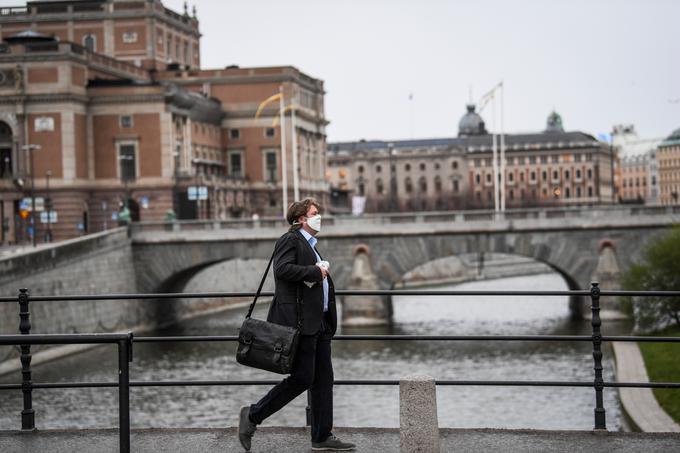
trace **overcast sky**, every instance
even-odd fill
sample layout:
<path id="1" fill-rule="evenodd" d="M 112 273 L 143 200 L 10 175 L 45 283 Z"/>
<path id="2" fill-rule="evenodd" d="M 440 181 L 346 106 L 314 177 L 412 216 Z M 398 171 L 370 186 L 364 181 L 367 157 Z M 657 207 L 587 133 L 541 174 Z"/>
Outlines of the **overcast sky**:
<path id="1" fill-rule="evenodd" d="M 505 129 L 510 132 L 543 130 L 547 116 L 553 108 L 562 115 L 566 130 L 581 130 L 594 134 L 609 132 L 614 124 L 633 123 L 641 137 L 665 136 L 680 126 L 680 0 L 378 0 L 196 0 L 196 4 L 202 37 L 202 67 L 294 65 L 304 72 L 325 82 L 329 141 L 445 137 L 455 136 L 471 91 L 475 101 L 502 79 L 505 85 Z M 165 5 L 181 13 L 183 0 L 165 0 Z M 481 115 L 491 124 L 490 105 Z M 0 4 L 22 4 L 3 0 Z"/>

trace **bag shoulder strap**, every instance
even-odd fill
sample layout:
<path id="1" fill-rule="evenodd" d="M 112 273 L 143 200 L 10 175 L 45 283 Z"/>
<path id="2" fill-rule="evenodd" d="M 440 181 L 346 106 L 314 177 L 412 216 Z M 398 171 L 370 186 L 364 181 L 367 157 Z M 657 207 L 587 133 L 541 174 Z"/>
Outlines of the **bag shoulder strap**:
<path id="1" fill-rule="evenodd" d="M 253 301 L 250 306 L 248 311 L 245 318 L 250 318 L 254 309 L 257 300 L 260 294 L 265 281 L 272 263 L 274 256 L 274 252 L 271 257 L 269 261 L 265 271 L 263 275 Z"/>

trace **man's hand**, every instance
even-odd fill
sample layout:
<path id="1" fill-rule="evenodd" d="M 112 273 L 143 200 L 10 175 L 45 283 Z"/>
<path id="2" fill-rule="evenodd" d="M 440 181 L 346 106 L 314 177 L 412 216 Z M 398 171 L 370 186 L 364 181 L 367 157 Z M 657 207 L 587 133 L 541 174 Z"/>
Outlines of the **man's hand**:
<path id="1" fill-rule="evenodd" d="M 324 279 L 327 277 L 328 273 L 328 269 L 320 263 L 316 263 L 316 266 L 320 268 L 322 275 L 322 279 Z"/>

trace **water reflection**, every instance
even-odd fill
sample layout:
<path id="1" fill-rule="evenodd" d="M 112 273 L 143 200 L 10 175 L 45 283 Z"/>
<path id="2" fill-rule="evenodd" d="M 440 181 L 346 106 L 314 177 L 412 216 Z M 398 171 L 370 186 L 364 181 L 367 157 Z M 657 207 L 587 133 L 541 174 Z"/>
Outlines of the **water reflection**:
<path id="1" fill-rule="evenodd" d="M 591 347 L 589 343 L 371 341 L 338 341 L 333 344 L 335 379 L 397 379 L 408 374 L 428 374 L 442 380 L 573 380 L 591 381 L 593 377 Z M 470 297 L 445 298 L 441 297 L 411 298 L 402 295 L 394 300 L 394 326 L 381 328 L 344 329 L 343 334 L 487 335 L 564 334 L 589 335 L 589 321 L 571 321 L 566 298 L 556 297 L 530 298 L 510 296 L 481 299 Z M 438 387 L 439 422 L 442 427 L 479 427 L 557 429 L 593 429 L 594 391 L 589 388 L 466 387 Z M 258 399 L 268 390 L 265 386 L 133 388 L 131 398 L 133 427 L 219 427 L 236 425 L 238 406 Z M 135 344 L 135 360 L 131 368 L 132 380 L 276 379 L 280 376 L 236 365 L 234 343 L 207 342 L 203 343 L 177 343 Z M 115 390 L 39 390 L 35 391 L 36 423 L 39 428 L 92 427 L 117 426 L 117 399 Z M 398 388 L 381 386 L 337 386 L 335 392 L 335 423 L 339 426 L 399 426 Z M 35 369 L 34 381 L 114 381 L 116 377 L 116 352 L 111 346 L 100 348 Z M 158 335 L 232 335 L 243 320 L 245 308 L 191 320 L 153 334 Z M 458 289 L 566 289 L 561 277 L 554 274 L 463 284 Z M 21 392 L 2 392 L 0 396 L 0 429 L 18 429 L 20 425 Z M 266 422 L 271 425 L 299 426 L 304 423 L 305 395 Z M 622 425 L 616 390 L 604 389 L 608 428 L 615 431 Z M 628 333 L 627 323 L 604 321 L 603 334 Z M 613 361 L 609 350 L 605 350 L 605 380 L 613 380 Z M 266 317 L 267 306 L 256 308 L 256 317 Z M 18 374 L 1 382 L 17 382 Z"/>

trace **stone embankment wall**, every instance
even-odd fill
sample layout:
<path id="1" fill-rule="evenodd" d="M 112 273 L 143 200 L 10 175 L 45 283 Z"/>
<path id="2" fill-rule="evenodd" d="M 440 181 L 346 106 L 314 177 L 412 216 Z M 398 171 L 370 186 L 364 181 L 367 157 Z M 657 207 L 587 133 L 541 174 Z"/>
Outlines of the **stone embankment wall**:
<path id="1" fill-rule="evenodd" d="M 130 242 L 125 228 L 62 242 L 49 247 L 42 247 L 36 251 L 0 260 L 0 296 L 17 296 L 20 288 L 28 288 L 31 296 L 52 295 L 115 294 L 136 292 L 136 276 Z M 80 301 L 30 302 L 31 333 L 80 333 L 107 332 L 140 328 L 153 324 L 154 302 L 140 302 L 136 300 L 115 301 Z M 0 307 L 0 334 L 15 334 L 19 332 L 19 303 L 2 303 Z M 18 366 L 17 351 L 13 348 L 0 348 L 0 374 Z M 32 351 L 37 352 L 49 348 L 33 346 Z M 63 347 L 62 354 L 65 350 L 78 349 L 74 347 Z"/>

